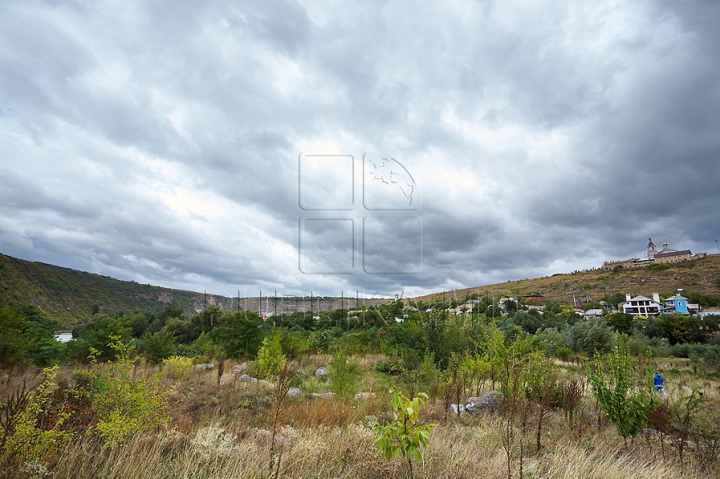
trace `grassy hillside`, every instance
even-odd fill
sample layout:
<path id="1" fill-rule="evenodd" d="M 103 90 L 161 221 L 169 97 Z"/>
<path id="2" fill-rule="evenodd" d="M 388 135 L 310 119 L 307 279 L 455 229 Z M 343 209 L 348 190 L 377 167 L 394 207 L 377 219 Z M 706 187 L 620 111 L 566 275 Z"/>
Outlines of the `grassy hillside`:
<path id="1" fill-rule="evenodd" d="M 181 305 L 189 315 L 203 309 L 205 300 L 204 293 L 184 291 L 118 280 L 113 278 L 42 263 L 26 261 L 0 254 L 0 303 L 27 303 L 35 305 L 66 326 L 90 316 L 95 306 L 108 313 L 146 309 L 159 311 L 169 304 Z M 433 302 L 444 298 L 449 302 L 454 299 L 461 301 L 473 294 L 495 297 L 540 294 L 547 301 L 572 302 L 573 296 L 584 300 L 586 292 L 594 300 L 616 293 L 651 296 L 653 292 L 664 293 L 673 292 L 680 288 L 706 295 L 720 296 L 720 255 L 712 255 L 704 258 L 677 264 L 661 271 L 644 268 L 626 269 L 618 271 L 594 270 L 554 275 L 542 278 L 520 280 L 437 293 L 415 298 L 411 301 Z M 340 308 L 341 298 L 315 298 L 311 307 L 309 298 L 295 299 L 279 298 L 277 312 L 330 310 Z M 240 307 L 256 311 L 274 312 L 276 308 L 273 297 L 260 299 L 256 297 L 241 300 Z M 207 294 L 207 304 L 216 304 L 225 310 L 237 308 L 237 299 Z M 365 305 L 384 303 L 388 300 L 360 300 Z M 344 298 L 345 308 L 356 306 L 353 298 Z"/>
<path id="2" fill-rule="evenodd" d="M 146 309 L 160 311 L 168 304 L 176 304 L 182 306 L 189 313 L 203 307 L 204 299 L 203 293 L 183 291 L 119 280 L 113 278 L 42 263 L 26 261 L 0 254 L 0 302 L 19 304 L 26 303 L 35 305 L 65 325 L 73 324 L 79 319 L 89 317 L 95 306 L 108 313 Z M 224 309 L 230 306 L 230 301 L 220 296 L 208 295 L 208 302 L 221 305 Z"/>
<path id="3" fill-rule="evenodd" d="M 173 289 L 127 281 L 43 263 L 27 261 L 0 254 L 0 304 L 33 304 L 65 326 L 71 325 L 81 319 L 90 317 L 95 307 L 109 314 L 120 311 L 127 312 L 140 309 L 160 311 L 168 304 L 175 304 L 183 307 L 186 314 L 193 314 L 202 310 L 206 304 L 216 304 L 224 310 L 233 310 L 237 308 L 237 298 L 228 298 L 221 296 Z M 263 297 L 241 298 L 240 308 L 255 311 L 286 313 L 298 311 L 324 311 L 338 309 L 342 306 L 352 309 L 356 305 L 354 298 L 335 298 L 329 297 L 313 298 L 311 305 L 309 298 L 287 298 L 279 296 L 276 306 L 273 297 Z M 367 306 L 388 302 L 383 299 L 362 299 L 359 304 Z"/>
<path id="4" fill-rule="evenodd" d="M 432 294 L 413 299 L 418 301 L 429 302 L 445 299 L 449 302 L 454 299 L 461 301 L 470 295 L 497 297 L 508 296 L 522 296 L 541 293 L 545 300 L 564 302 L 572 302 L 573 296 L 584 301 L 586 292 L 595 301 L 606 295 L 616 293 L 651 296 L 653 292 L 668 293 L 680 289 L 697 292 L 704 295 L 720 296 L 720 255 L 711 255 L 704 258 L 676 264 L 660 271 L 641 267 L 616 271 L 599 269 L 565 274 L 560 274 L 534 279 L 525 279 Z"/>

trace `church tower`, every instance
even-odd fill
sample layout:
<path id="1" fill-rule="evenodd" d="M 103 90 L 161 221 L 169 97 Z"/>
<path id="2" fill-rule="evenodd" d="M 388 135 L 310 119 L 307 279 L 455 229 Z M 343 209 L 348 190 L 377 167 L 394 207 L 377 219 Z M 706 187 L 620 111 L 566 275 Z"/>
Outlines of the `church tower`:
<path id="1" fill-rule="evenodd" d="M 654 260 L 655 255 L 657 252 L 656 247 L 652 241 L 652 240 L 649 236 L 649 241 L 647 249 L 647 259 L 650 260 Z"/>

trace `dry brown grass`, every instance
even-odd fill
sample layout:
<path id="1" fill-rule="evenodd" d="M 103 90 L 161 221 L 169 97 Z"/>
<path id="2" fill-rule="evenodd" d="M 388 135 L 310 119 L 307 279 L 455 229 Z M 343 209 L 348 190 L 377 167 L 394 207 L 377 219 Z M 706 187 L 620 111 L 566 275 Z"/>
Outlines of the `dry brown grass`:
<path id="1" fill-rule="evenodd" d="M 268 431 L 236 423 L 228 424 L 220 422 L 197 424 L 193 431 L 184 432 L 171 428 L 135 439 L 124 445 L 105 450 L 91 440 L 76 442 L 45 468 L 59 478 L 93 477 L 112 478 L 224 478 L 228 477 L 249 478 L 267 477 Z M 280 432 L 279 444 L 282 455 L 280 477 L 305 478 L 407 478 L 406 464 L 400 460 L 388 461 L 376 455 L 372 441 L 374 434 L 368 427 L 354 422 L 342 426 L 320 425 L 305 427 L 284 426 Z M 538 455 L 531 454 L 524 459 L 525 477 L 614 479 L 671 477 L 684 478 L 708 477 L 706 473 L 694 472 L 691 464 L 683 473 L 676 462 L 660 460 L 656 451 L 640 446 L 625 450 L 612 431 L 606 430 L 601 434 L 586 436 L 581 443 L 551 432 L 547 441 L 552 446 Z M 497 419 L 483 419 L 471 425 L 451 423 L 437 427 L 431 443 L 416 467 L 416 478 L 507 478 L 505 457 L 500 442 L 500 427 Z M 32 468 L 42 471 L 42 465 L 25 465 L 9 477 L 26 477 Z M 518 456 L 514 455 L 513 475 L 518 476 Z"/>
<path id="2" fill-rule="evenodd" d="M 168 380 L 165 386 L 173 391 L 171 406 L 173 422 L 167 427 L 136 437 L 124 444 L 106 448 L 94 437 L 80 437 L 67 446 L 61 455 L 47 457 L 0 472 L 0 477 L 115 478 L 268 478 L 271 391 L 266 387 L 225 377 L 218 387 L 216 372 L 193 371 L 183 380 Z M 519 437 L 524 445 L 523 468 L 525 477 L 540 478 L 684 478 L 717 477 L 717 469 L 702 471 L 696 457 L 690 452 L 682 469 L 668 442 L 663 460 L 657 436 L 635 439 L 627 449 L 612 425 L 602 418 L 587 388 L 572 428 L 561 410 L 553 410 L 543 427 L 542 450 L 535 451 L 535 430 L 531 427 L 524 438 L 517 430 L 518 440 L 511 454 L 513 477 L 520 477 Z M 278 442 L 280 457 L 280 478 L 407 478 L 407 465 L 400 460 L 388 461 L 376 455 L 371 424 L 389 415 L 388 394 L 376 390 L 377 396 L 368 400 L 343 402 L 331 399 L 290 398 L 281 415 Z M 417 478 L 507 478 L 507 464 L 501 438 L 501 419 L 496 417 L 449 416 L 446 423 L 442 401 L 428 402 L 423 418 L 439 424 L 415 469 Z M 7 389 L 24 379 L 31 385 L 36 371 L 24 371 L 24 375 L 0 384 L 0 388 Z M 714 408 L 717 404 L 717 382 L 697 380 L 706 386 Z M 561 379 L 584 378 L 575 365 L 567 364 Z M 360 365 L 368 373 L 382 357 L 370 357 Z M 327 365 L 328 357 L 309 357 L 306 365 Z M 670 382 L 670 386 L 689 392 L 690 382 L 680 385 Z M 314 378 L 307 377 L 303 385 L 323 386 Z M 137 374 L 152 374 L 157 368 L 138 368 Z"/>
<path id="3" fill-rule="evenodd" d="M 654 292 L 662 293 L 675 291 L 679 288 L 704 294 L 717 295 L 719 291 L 714 281 L 720 273 L 720 255 L 712 255 L 705 258 L 676 264 L 666 271 L 647 271 L 644 267 L 627 269 L 617 272 L 598 269 L 533 279 L 523 279 L 490 285 L 479 286 L 418 297 L 404 300 L 413 304 L 420 300 L 426 303 L 445 300 L 449 303 L 453 298 L 462 301 L 468 295 L 477 294 L 481 297 L 487 295 L 493 297 L 523 295 L 539 292 L 548 300 L 563 302 L 572 301 L 572 294 L 588 292 L 593 299 L 597 300 L 606 294 L 623 293 L 650 295 Z"/>

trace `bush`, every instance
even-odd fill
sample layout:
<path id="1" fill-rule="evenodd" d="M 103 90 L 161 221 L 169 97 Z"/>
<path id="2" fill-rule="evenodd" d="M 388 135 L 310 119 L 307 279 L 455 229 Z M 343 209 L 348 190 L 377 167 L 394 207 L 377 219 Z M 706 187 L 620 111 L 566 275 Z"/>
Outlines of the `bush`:
<path id="1" fill-rule="evenodd" d="M 47 454 L 57 454 L 72 435 L 64 430 L 63 424 L 68 418 L 69 414 L 65 412 L 54 414 L 49 407 L 55 385 L 54 380 L 59 367 L 55 366 L 44 370 L 43 374 L 44 380 L 37 391 L 26 393 L 24 387 L 11 397 L 7 404 L 2 404 L 6 417 L 5 426 L 13 425 L 7 429 L 1 428 L 1 434 L 0 465 L 6 465 L 13 461 L 24 463 L 33 461 Z"/>
<path id="2" fill-rule="evenodd" d="M 344 354 L 340 353 L 336 353 L 329 367 L 330 390 L 337 396 L 346 400 L 353 398 L 357 391 L 359 376 L 359 365 L 356 361 L 349 362 Z"/>
<path id="3" fill-rule="evenodd" d="M 664 271 L 669 269 L 672 267 L 670 264 L 664 263 L 653 263 L 648 265 L 644 268 L 648 271 Z"/>
<path id="4" fill-rule="evenodd" d="M 375 370 L 382 373 L 390 375 L 399 376 L 405 372 L 405 368 L 398 358 L 391 358 L 393 359 L 388 359 L 381 362 L 375 366 Z"/>
<path id="5" fill-rule="evenodd" d="M 156 364 L 173 355 L 176 351 L 175 336 L 168 332 L 163 333 L 159 332 L 155 332 L 144 339 L 143 344 L 144 348 L 148 355 L 151 363 Z"/>
<path id="6" fill-rule="evenodd" d="M 192 358 L 179 356 L 172 356 L 162 361 L 163 367 L 169 377 L 177 379 L 184 378 L 193 366 L 193 362 Z"/>
<path id="7" fill-rule="evenodd" d="M 590 356 L 594 355 L 596 352 L 602 354 L 609 352 L 616 342 L 613 328 L 607 325 L 603 318 L 596 318 L 586 321 L 581 321 L 565 331 L 565 337 L 573 350 L 584 352 Z"/>
<path id="8" fill-rule="evenodd" d="M 400 455 L 408 464 L 411 478 L 414 477 L 412 465 L 413 458 L 418 462 L 421 458 L 420 448 L 427 447 L 433 429 L 436 424 L 417 425 L 421 408 L 425 405 L 424 399 L 428 398 L 427 394 L 421 392 L 412 400 L 402 394 L 398 393 L 391 389 L 393 396 L 391 407 L 393 411 L 393 421 L 386 425 L 376 424 L 375 428 L 376 436 L 373 442 L 378 446 L 378 453 L 384 453 L 388 461 Z"/>
<path id="9" fill-rule="evenodd" d="M 541 341 L 547 351 L 548 354 L 555 357 L 560 357 L 561 349 L 563 355 L 568 353 L 572 354 L 572 351 L 568 347 L 568 343 L 562 333 L 556 328 L 548 328 L 537 334 L 537 336 Z"/>
<path id="10" fill-rule="evenodd" d="M 281 338 L 280 330 L 275 330 L 272 335 L 264 338 L 255 363 L 256 373 L 259 378 L 270 378 L 277 375 L 284 366 L 286 362 L 286 356 L 282 353 Z"/>
<path id="11" fill-rule="evenodd" d="M 618 432 L 626 441 L 627 437 L 634 438 L 646 424 L 647 417 L 657 406 L 657 398 L 650 388 L 652 383 L 649 378 L 639 378 L 645 379 L 648 386 L 644 388 L 638 388 L 635 384 L 635 361 L 626 348 L 615 346 L 612 353 L 605 358 L 609 366 L 606 377 L 605 370 L 599 354 L 595 354 L 595 371 L 591 370 L 588 375 L 594 395 L 600 406 L 612 422 L 616 425 Z"/>
<path id="12" fill-rule="evenodd" d="M 118 358 L 115 362 L 108 363 L 107 368 L 101 371 L 90 371 L 86 373 L 92 385 L 92 407 L 99 419 L 94 429 L 108 445 L 123 442 L 134 435 L 160 425 L 171 420 L 165 410 L 168 397 L 159 387 L 159 379 L 165 373 L 159 373 L 150 378 L 142 377 L 133 380 L 134 364 L 130 356 L 133 349 L 132 342 L 124 343 L 118 337 L 114 337 L 110 347 L 115 350 Z"/>

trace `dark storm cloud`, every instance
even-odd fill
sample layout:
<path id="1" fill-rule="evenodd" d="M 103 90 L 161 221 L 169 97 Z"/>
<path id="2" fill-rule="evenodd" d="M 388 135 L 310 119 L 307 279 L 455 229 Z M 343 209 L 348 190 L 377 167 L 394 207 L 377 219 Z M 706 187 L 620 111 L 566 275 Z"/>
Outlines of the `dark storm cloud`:
<path id="1" fill-rule="evenodd" d="M 598 266 L 603 260 L 641 254 L 648 235 L 679 247 L 706 251 L 718 235 L 720 91 L 717 20 L 720 8 L 713 3 L 637 3 L 630 6 L 591 2 L 411 4 L 332 4 L 287 1 L 215 2 L 156 2 L 49 5 L 39 2 L 0 5 L 0 246 L 4 253 L 142 281 L 235 295 L 237 289 L 277 288 L 290 294 L 317 290 L 326 295 L 354 289 L 383 294 L 447 289 Z M 356 203 L 340 217 L 355 222 L 355 274 L 303 275 L 299 269 L 300 218 L 315 214 L 299 208 L 299 154 L 354 155 Z M 381 152 L 395 158 L 415 178 L 420 209 L 389 222 L 363 206 L 361 161 L 365 152 Z M 347 264 L 348 231 L 338 228 L 307 230 L 308 254 L 331 267 Z M 364 221 L 371 225 L 367 259 L 362 257 Z M 422 244 L 422 270 L 414 270 Z M 400 271 L 414 274 L 365 274 L 369 272 Z"/>

